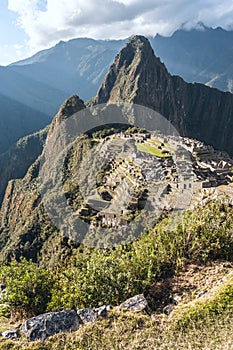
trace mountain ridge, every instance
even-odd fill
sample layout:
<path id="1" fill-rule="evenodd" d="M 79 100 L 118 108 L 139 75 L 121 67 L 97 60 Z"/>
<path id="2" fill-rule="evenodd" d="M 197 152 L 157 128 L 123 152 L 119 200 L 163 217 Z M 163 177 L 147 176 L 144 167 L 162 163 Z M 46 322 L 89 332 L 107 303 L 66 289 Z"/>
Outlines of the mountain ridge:
<path id="1" fill-rule="evenodd" d="M 232 154 L 233 152 L 233 147 L 231 143 L 231 130 L 233 126 L 233 95 L 228 92 L 222 92 L 216 89 L 197 83 L 187 83 L 180 77 L 170 75 L 165 66 L 155 55 L 147 39 L 141 36 L 135 36 L 126 46 L 116 58 L 108 73 L 105 77 L 93 103 L 99 103 L 118 102 L 125 101 L 142 105 L 153 109 L 165 116 L 175 126 L 182 136 L 186 136 L 200 140 L 221 150 L 225 150 Z M 135 42 L 140 41 L 139 46 L 135 48 Z"/>

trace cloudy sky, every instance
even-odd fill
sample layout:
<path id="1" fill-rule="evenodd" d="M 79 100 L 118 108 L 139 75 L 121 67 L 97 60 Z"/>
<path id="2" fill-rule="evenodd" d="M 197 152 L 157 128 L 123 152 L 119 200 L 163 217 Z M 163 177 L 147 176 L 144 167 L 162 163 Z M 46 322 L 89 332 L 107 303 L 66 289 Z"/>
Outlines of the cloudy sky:
<path id="1" fill-rule="evenodd" d="M 158 33 L 165 35 L 170 35 L 178 28 L 185 25 L 186 28 L 192 28 L 200 21 L 209 26 L 214 27 L 221 26 L 227 29 L 233 29 L 233 0 L 227 0 L 0 0 L 0 64 L 4 65 L 29 56 L 38 51 L 52 46 L 61 40 L 67 40 L 76 37 L 90 37 L 98 39 L 119 38 L 125 38 L 133 34 L 154 35 Z"/>

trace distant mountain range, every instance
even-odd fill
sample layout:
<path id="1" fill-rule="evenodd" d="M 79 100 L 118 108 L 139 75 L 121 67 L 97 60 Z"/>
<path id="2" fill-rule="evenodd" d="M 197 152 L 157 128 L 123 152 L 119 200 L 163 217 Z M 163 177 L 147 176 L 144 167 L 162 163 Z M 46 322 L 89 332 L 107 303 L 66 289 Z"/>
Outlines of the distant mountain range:
<path id="1" fill-rule="evenodd" d="M 58 44 L 50 49 L 39 52 L 30 58 L 10 65 L 9 69 L 37 82 L 44 84 L 46 83 L 50 88 L 57 89 L 62 92 L 68 97 L 75 93 L 79 93 L 80 97 L 85 101 L 95 95 L 100 84 L 115 56 L 124 45 L 127 40 L 115 40 L 111 41 L 80 38 L 71 40 L 67 42 L 60 41 Z"/>
<path id="2" fill-rule="evenodd" d="M 124 41 L 100 41 L 89 39 L 75 39 L 68 42 L 61 42 L 50 49 L 40 52 L 28 59 L 13 64 L 7 67 L 0 67 L 0 78 L 1 82 L 0 91 L 0 154 L 4 152 L 15 142 L 20 138 L 44 127 L 50 122 L 61 104 L 72 94 L 77 93 L 85 100 L 95 95 L 100 84 L 109 67 L 118 51 L 124 46 Z"/>
<path id="3" fill-rule="evenodd" d="M 185 30 L 178 30 L 170 37 L 165 37 L 158 35 L 153 39 L 150 40 L 156 55 L 160 57 L 165 64 L 169 72 L 172 74 L 178 75 L 188 82 L 200 82 L 224 91 L 233 91 L 233 31 L 227 31 L 219 27 L 215 29 L 207 27 L 201 24 L 198 31 L 194 29 L 189 31 Z"/>
<path id="4" fill-rule="evenodd" d="M 81 39 L 74 39 L 67 42 L 62 41 L 50 49 L 42 51 L 25 60 L 14 63 L 6 67 L 0 67 L 0 77 L 1 81 L 0 92 L 0 154 L 4 152 L 15 142 L 20 138 L 44 127 L 49 123 L 63 101 L 75 92 L 85 101 L 96 95 L 98 88 L 115 56 L 125 44 L 127 40 L 96 40 L 83 38 Z M 178 30 L 170 37 L 163 37 L 158 35 L 154 38 L 148 38 L 156 54 L 164 62 L 170 73 L 179 75 L 189 82 L 196 81 L 224 90 L 233 91 L 233 31 L 227 31 L 220 28 L 213 29 L 203 26 L 197 30 Z"/>

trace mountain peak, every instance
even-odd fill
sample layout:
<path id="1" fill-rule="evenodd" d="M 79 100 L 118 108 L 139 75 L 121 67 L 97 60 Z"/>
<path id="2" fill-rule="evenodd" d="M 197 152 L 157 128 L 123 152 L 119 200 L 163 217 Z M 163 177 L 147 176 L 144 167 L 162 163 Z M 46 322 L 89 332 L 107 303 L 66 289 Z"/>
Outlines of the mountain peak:
<path id="1" fill-rule="evenodd" d="M 131 37 L 128 42 L 128 45 L 132 45 L 134 47 L 139 48 L 144 46 L 151 47 L 151 46 L 148 39 L 145 37 L 141 35 L 135 35 Z"/>
<path id="2" fill-rule="evenodd" d="M 126 45 L 121 51 L 119 55 L 117 55 L 117 57 L 119 56 L 123 58 L 132 58 L 132 54 L 134 54 L 134 56 L 137 52 L 140 56 L 140 58 L 144 60 L 149 57 L 154 56 L 154 52 L 149 41 L 146 37 L 139 35 L 133 35 L 135 36 L 131 37 Z M 126 63 L 128 60 L 126 59 Z"/>
<path id="3" fill-rule="evenodd" d="M 151 76 L 155 80 L 159 80 L 160 72 L 162 69 L 166 75 L 167 71 L 165 67 L 161 62 L 159 58 L 155 57 L 153 50 L 148 39 L 140 35 L 136 35 L 129 39 L 126 45 L 115 58 L 114 62 L 110 68 L 104 79 L 95 99 L 95 103 L 119 102 L 124 101 L 136 103 L 135 97 L 137 99 L 137 93 L 140 84 Z"/>
<path id="4" fill-rule="evenodd" d="M 232 113 L 233 107 L 233 98 L 231 94 L 222 92 L 208 87 L 201 84 L 195 84 L 187 83 L 180 77 L 170 75 L 162 62 L 156 57 L 148 39 L 137 35 L 130 39 L 127 44 L 116 57 L 114 62 L 105 77 L 93 103 L 112 103 L 125 102 L 138 104 L 152 109 L 158 112 L 171 122 L 181 135 L 198 139 L 214 146 L 215 148 L 227 150 L 231 154 L 233 154 L 233 149 L 232 145 L 229 141 L 232 137 L 230 133 L 233 123 Z M 216 121 L 220 120 L 223 127 L 223 132 L 219 134 L 219 128 Z"/>
<path id="5" fill-rule="evenodd" d="M 56 127 L 60 125 L 63 120 L 67 119 L 73 115 L 74 114 L 86 108 L 86 107 L 83 101 L 77 95 L 73 95 L 64 102 L 60 108 L 58 112 L 54 118 L 52 123 L 50 127 L 48 138 L 50 137 Z"/>
<path id="6" fill-rule="evenodd" d="M 85 105 L 82 99 L 80 99 L 77 95 L 73 95 L 64 102 L 60 108 L 58 114 L 60 115 L 65 119 L 69 117 L 75 113 L 85 108 Z"/>

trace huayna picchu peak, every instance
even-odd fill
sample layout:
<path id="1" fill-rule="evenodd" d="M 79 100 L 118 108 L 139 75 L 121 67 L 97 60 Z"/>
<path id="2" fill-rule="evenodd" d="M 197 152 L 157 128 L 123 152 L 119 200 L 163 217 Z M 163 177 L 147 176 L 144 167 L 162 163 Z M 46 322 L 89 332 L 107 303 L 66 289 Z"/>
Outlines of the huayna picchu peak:
<path id="1" fill-rule="evenodd" d="M 126 45 L 116 57 L 115 60 L 104 79 L 95 99 L 95 103 L 119 102 L 124 101 L 135 103 L 148 107 L 160 113 L 168 119 L 175 126 L 182 136 L 187 136 L 193 138 L 199 139 L 204 142 L 212 145 L 217 149 L 224 150 L 233 155 L 232 131 L 233 127 L 233 95 L 196 83 L 187 83 L 180 77 L 170 75 L 163 63 L 155 55 L 148 40 L 142 36 L 133 36 Z"/>
<path id="2" fill-rule="evenodd" d="M 139 103 L 140 101 L 139 97 L 141 80 L 147 80 L 150 78 L 147 74 L 149 70 L 154 80 L 154 84 L 160 83 L 160 75 L 164 75 L 164 79 L 168 73 L 164 64 L 160 62 L 159 58 L 155 57 L 154 52 L 150 44 L 148 39 L 142 36 L 136 36 L 132 37 L 126 45 L 116 57 L 115 60 L 104 79 L 95 99 L 95 103 L 102 103 L 123 101 Z M 142 105 L 147 105 L 150 107 L 147 103 Z"/>

